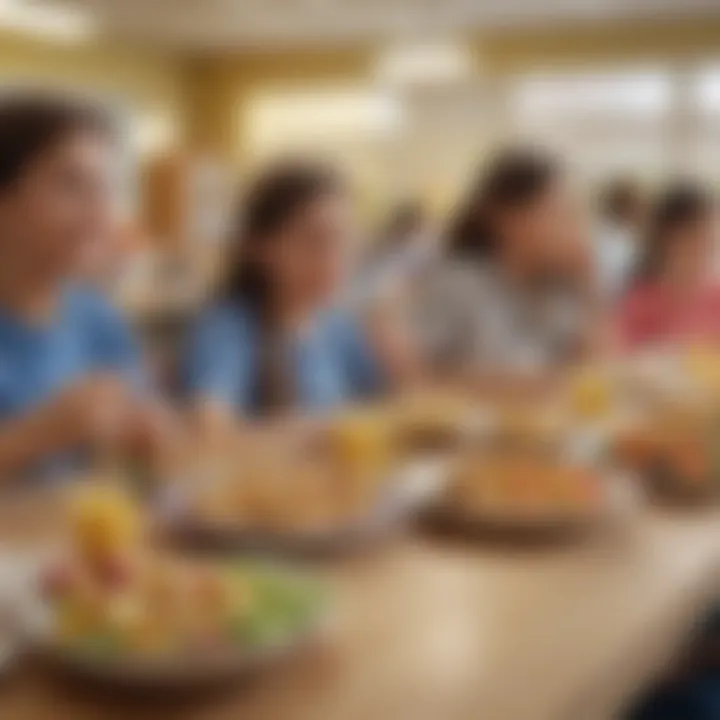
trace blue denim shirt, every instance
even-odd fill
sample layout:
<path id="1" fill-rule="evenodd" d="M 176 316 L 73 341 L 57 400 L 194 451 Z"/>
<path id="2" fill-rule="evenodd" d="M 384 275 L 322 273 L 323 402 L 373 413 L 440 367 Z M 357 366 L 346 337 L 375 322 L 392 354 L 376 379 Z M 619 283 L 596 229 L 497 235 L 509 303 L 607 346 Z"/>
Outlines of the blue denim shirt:
<path id="1" fill-rule="evenodd" d="M 288 346 L 289 366 L 292 373 L 298 408 L 308 411 L 325 409 L 372 394 L 382 386 L 382 373 L 358 326 L 349 315 L 328 312 L 319 314 L 305 331 L 297 335 Z M 261 331 L 257 315 L 241 303 L 228 301 L 208 307 L 199 318 L 191 340 L 186 367 L 190 395 L 213 397 L 229 404 L 241 415 L 253 416 L 259 412 L 258 381 L 260 375 Z"/>

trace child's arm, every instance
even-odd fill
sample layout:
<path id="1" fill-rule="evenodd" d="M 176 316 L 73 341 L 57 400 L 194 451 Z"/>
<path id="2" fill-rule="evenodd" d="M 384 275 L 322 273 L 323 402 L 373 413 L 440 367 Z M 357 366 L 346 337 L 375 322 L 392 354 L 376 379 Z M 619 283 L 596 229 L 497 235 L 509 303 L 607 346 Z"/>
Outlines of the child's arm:
<path id="1" fill-rule="evenodd" d="M 393 389 L 404 388 L 420 384 L 427 374 L 417 344 L 408 329 L 399 318 L 388 312 L 381 310 L 365 317 L 361 328 L 365 333 L 369 347 L 380 365 Z"/>
<path id="2" fill-rule="evenodd" d="M 103 376 L 95 376 L 84 380 L 62 392 L 44 405 L 21 416 L 0 423 L 0 478 L 7 478 L 29 466 L 57 452 L 95 442 L 106 441 L 118 426 L 121 416 L 125 416 L 127 408 L 126 395 L 122 384 L 114 378 Z"/>
<path id="3" fill-rule="evenodd" d="M 49 410 L 45 409 L 21 418 L 4 423 L 0 427 L 0 478 L 11 478 L 13 474 L 22 470 L 41 458 L 48 456 L 61 449 L 67 444 L 66 434 L 68 429 L 58 426 Z"/>
<path id="4" fill-rule="evenodd" d="M 203 397 L 195 400 L 191 409 L 191 419 L 190 426 L 191 434 L 197 438 L 202 448 L 207 449 L 223 449 L 230 446 L 240 425 L 231 406 L 226 403 L 211 397 Z"/>

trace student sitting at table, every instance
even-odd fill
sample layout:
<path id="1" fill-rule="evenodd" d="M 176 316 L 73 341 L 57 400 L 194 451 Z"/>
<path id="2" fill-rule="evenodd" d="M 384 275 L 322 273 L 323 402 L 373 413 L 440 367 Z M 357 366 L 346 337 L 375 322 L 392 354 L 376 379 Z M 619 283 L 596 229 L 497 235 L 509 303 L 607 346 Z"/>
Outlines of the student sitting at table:
<path id="1" fill-rule="evenodd" d="M 111 181 L 114 171 L 115 138 L 111 122 L 100 109 L 85 103 L 42 93 L 17 93 L 0 98 L 0 429 L 0 477 L 4 479 L 68 468 L 68 463 L 89 450 L 115 443 L 131 429 L 150 422 L 151 413 L 133 392 L 143 374 L 135 344 L 123 319 L 97 294 L 82 288 L 73 280 L 81 274 L 95 243 L 103 242 L 112 229 Z"/>
<path id="2" fill-rule="evenodd" d="M 720 342 L 720 286 L 715 279 L 717 268 L 715 262 L 716 209 L 713 199 L 702 188 L 690 183 L 681 183 L 667 190 L 657 202 L 651 212 L 648 235 L 632 287 L 621 305 L 618 321 L 621 346 L 630 349 L 679 341 Z"/>
<path id="3" fill-rule="evenodd" d="M 620 338 L 627 349 L 679 341 L 720 342 L 720 287 L 715 280 L 714 253 L 716 225 L 716 208 L 712 197 L 699 186 L 684 182 L 675 185 L 665 192 L 652 209 L 648 235 L 634 285 L 624 302 L 619 320 Z M 720 717 L 720 611 L 716 609 L 700 628 L 689 649 L 677 677 L 654 689 L 629 716 L 633 720 L 713 720 Z"/>
<path id="4" fill-rule="evenodd" d="M 344 284 L 346 260 L 354 237 L 349 195 L 341 179 L 327 167 L 299 162 L 285 162 L 272 167 L 256 180 L 240 207 L 241 223 L 234 237 L 229 272 L 216 301 L 200 317 L 193 337 L 188 366 L 190 388 L 201 426 L 226 427 L 228 419 L 324 410 L 374 393 L 381 388 L 383 375 L 356 321 L 332 308 Z"/>
<path id="5" fill-rule="evenodd" d="M 600 196 L 600 217 L 595 232 L 594 244 L 599 288 L 605 300 L 612 305 L 626 292 L 640 249 L 641 232 L 644 225 L 647 206 L 646 199 L 641 187 L 630 177 L 619 177 L 610 182 L 602 190 Z"/>
<path id="6" fill-rule="evenodd" d="M 499 152 L 483 170 L 451 226 L 447 239 L 446 257 L 419 308 L 420 341 L 434 365 L 454 374 L 460 372 L 482 384 L 483 378 L 493 389 L 504 376 L 515 386 L 521 378 L 540 377 L 565 362 L 578 358 L 592 346 L 595 324 L 591 252 L 581 209 L 564 171 L 554 157 L 536 149 L 512 148 Z"/>

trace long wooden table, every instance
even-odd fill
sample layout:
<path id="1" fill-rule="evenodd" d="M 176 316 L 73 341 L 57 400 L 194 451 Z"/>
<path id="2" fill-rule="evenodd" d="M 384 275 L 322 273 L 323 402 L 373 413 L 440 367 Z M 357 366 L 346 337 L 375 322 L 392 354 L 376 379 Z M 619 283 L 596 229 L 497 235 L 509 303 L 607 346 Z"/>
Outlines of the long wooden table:
<path id="1" fill-rule="evenodd" d="M 72 687 L 30 664 L 19 667 L 0 683 L 0 718 L 11 720 L 95 720 L 120 718 L 178 720 L 410 720 L 611 720 L 641 687 L 660 673 L 691 631 L 694 621 L 720 590 L 720 516 L 715 512 L 676 512 L 647 510 L 626 525 L 573 544 L 533 550 L 452 542 L 409 533 L 368 555 L 328 565 L 326 571 L 335 587 L 337 605 L 333 631 L 318 647 L 249 682 L 212 695 L 151 705 L 148 701 L 127 704 L 127 698 L 102 696 Z M 23 501 L 20 510 L 7 503 L 0 511 L 0 538 L 26 544 L 54 536 L 61 514 L 49 503 Z"/>

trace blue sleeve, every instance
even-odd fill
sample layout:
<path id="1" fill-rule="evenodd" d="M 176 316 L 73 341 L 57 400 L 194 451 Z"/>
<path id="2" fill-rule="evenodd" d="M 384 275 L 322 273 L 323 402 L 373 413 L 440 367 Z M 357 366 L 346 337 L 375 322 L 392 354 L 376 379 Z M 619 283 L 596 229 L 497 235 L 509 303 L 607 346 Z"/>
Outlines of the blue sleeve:
<path id="1" fill-rule="evenodd" d="M 246 411 L 250 403 L 252 381 L 251 370 L 253 349 L 248 324 L 240 309 L 229 306 L 214 306 L 203 312 L 196 323 L 190 341 L 188 356 L 185 366 L 187 387 L 190 397 L 210 397 Z"/>
<path id="2" fill-rule="evenodd" d="M 387 376 L 370 345 L 358 319 L 351 315 L 336 316 L 333 330 L 344 365 L 347 379 L 354 396 L 360 398 L 376 395 L 384 391 L 387 386 Z"/>
<path id="3" fill-rule="evenodd" d="M 120 311 L 99 294 L 85 297 L 84 302 L 88 303 L 92 359 L 94 367 L 99 370 L 116 371 L 129 379 L 137 389 L 148 390 L 151 385 L 139 345 L 130 326 Z"/>

